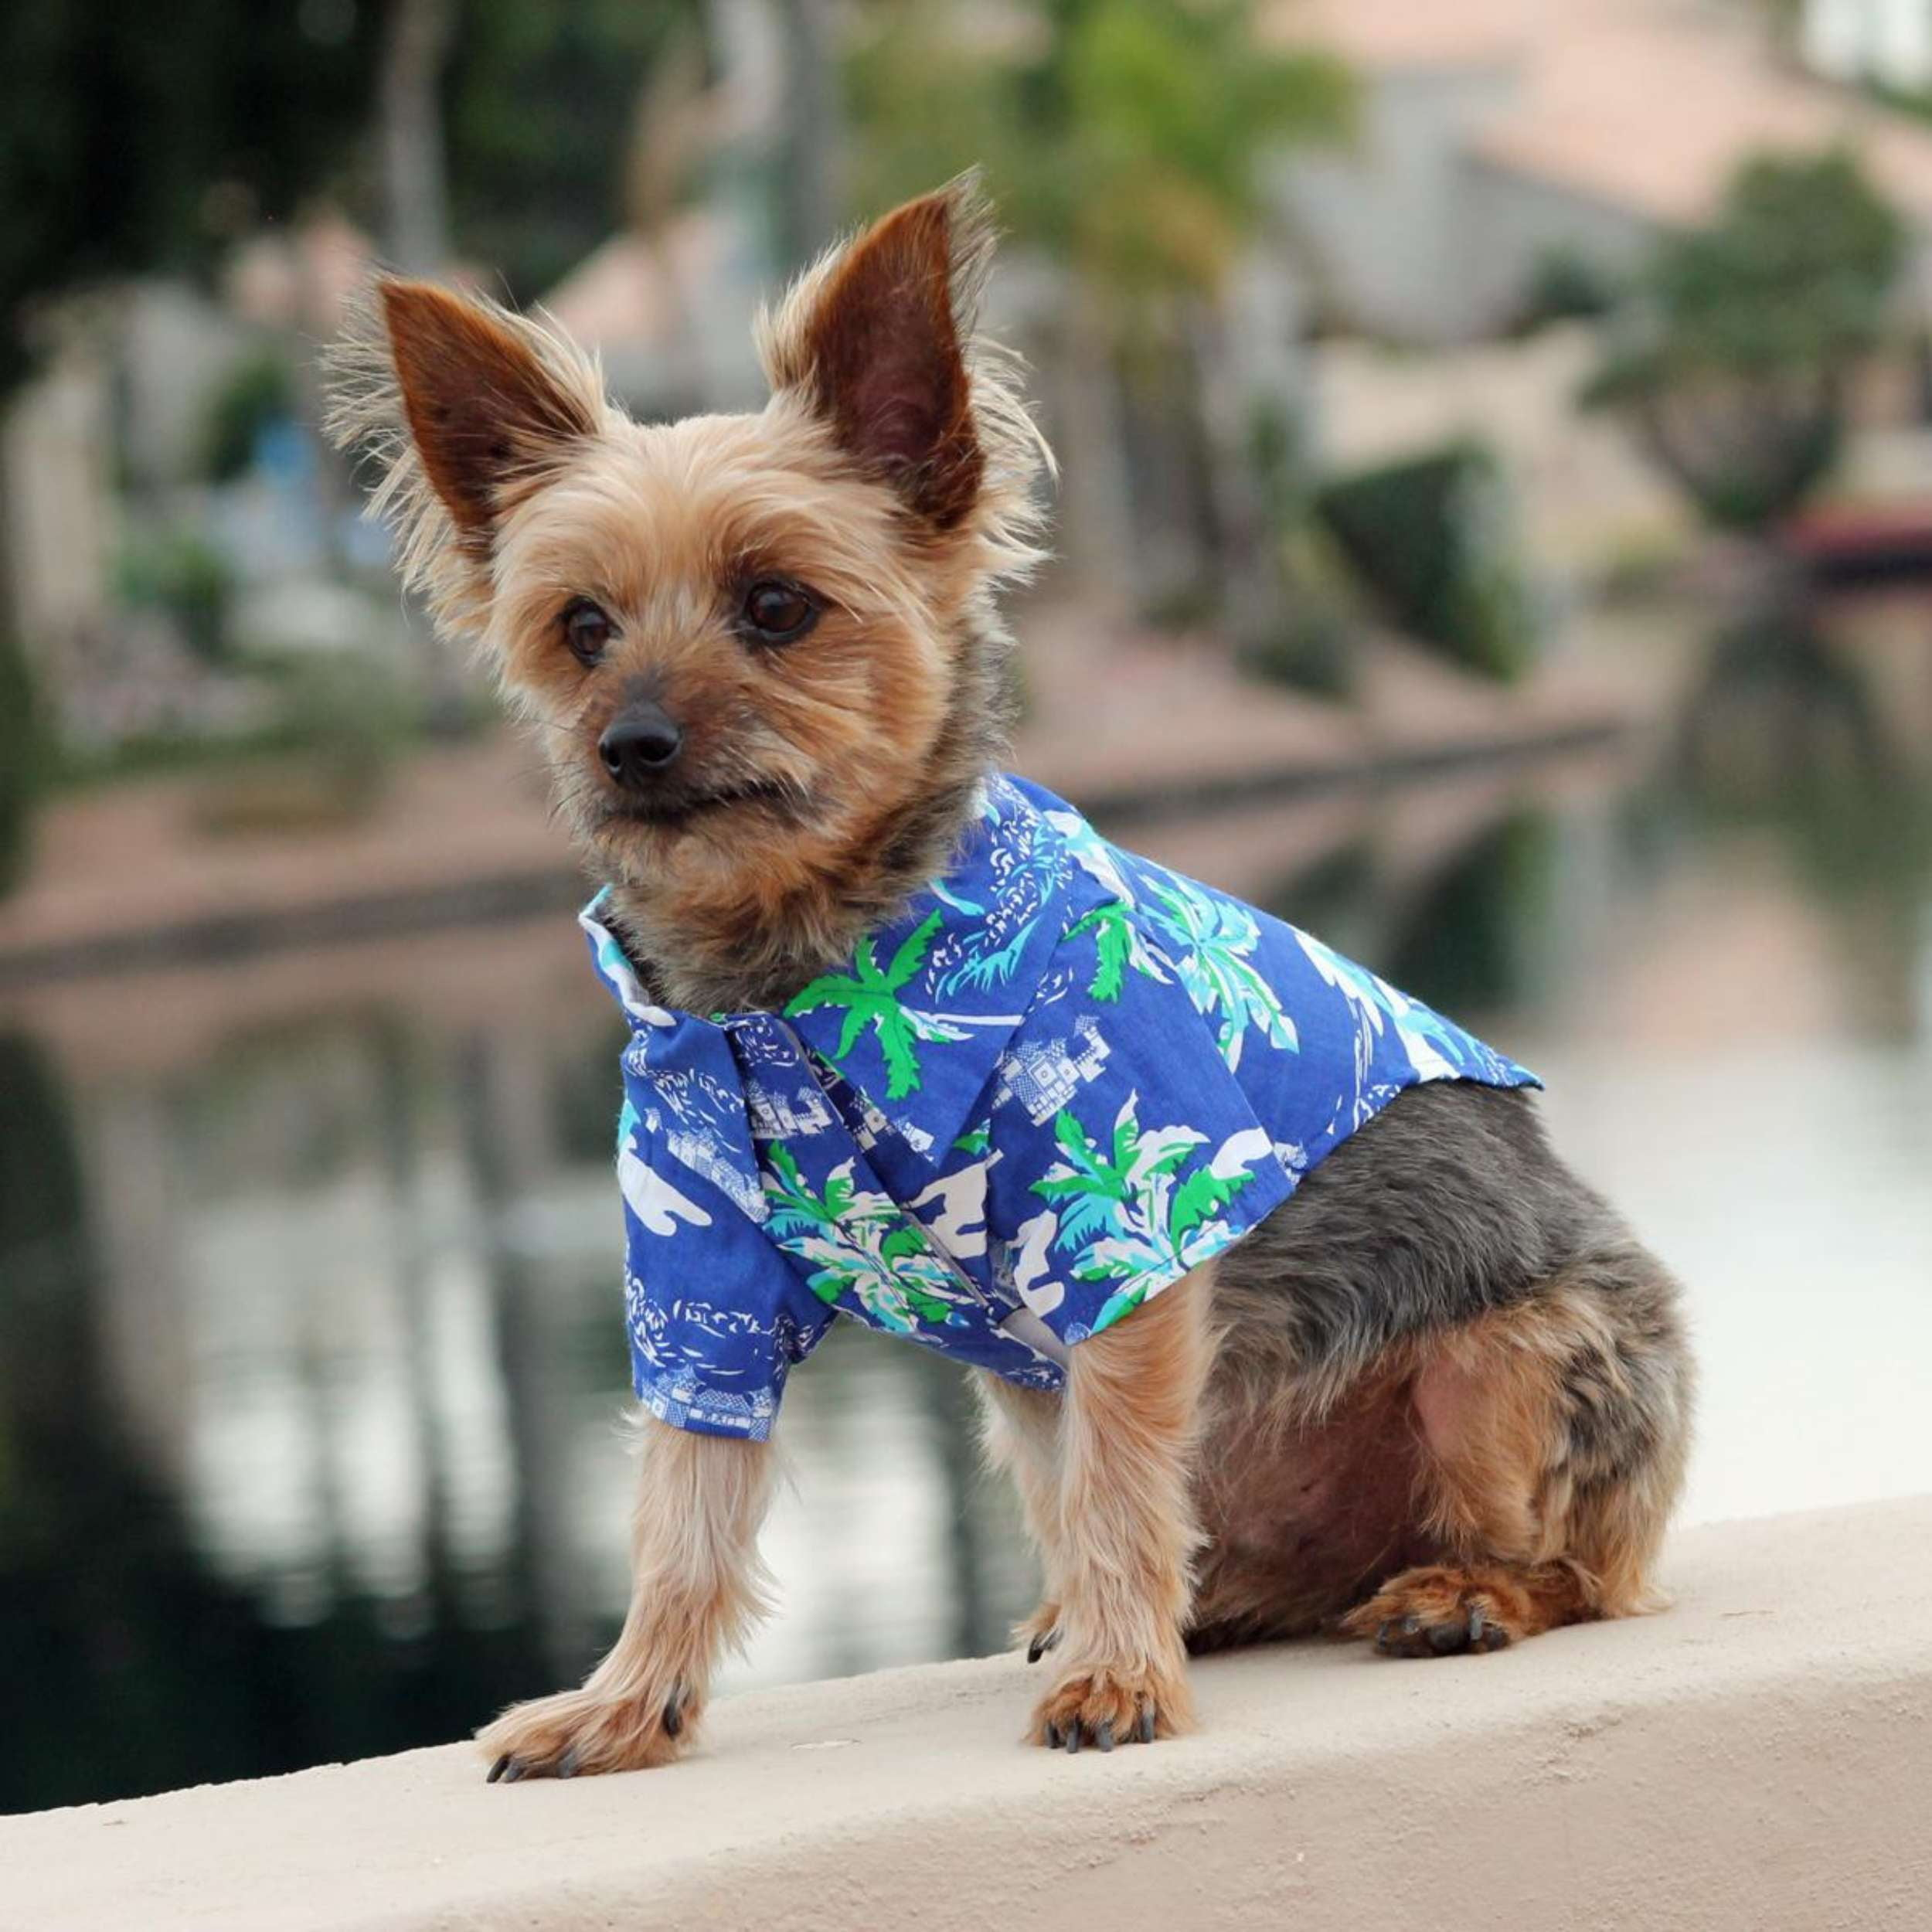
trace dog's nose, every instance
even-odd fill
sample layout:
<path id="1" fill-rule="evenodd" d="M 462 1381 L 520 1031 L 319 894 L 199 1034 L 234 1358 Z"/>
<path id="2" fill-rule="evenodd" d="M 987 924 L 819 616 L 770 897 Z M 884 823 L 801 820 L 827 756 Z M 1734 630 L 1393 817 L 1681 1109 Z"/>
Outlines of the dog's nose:
<path id="1" fill-rule="evenodd" d="M 634 787 L 647 783 L 675 760 L 683 741 L 679 726 L 657 704 L 643 702 L 628 707 L 611 722 L 599 740 L 599 753 L 609 774 L 621 785 Z"/>

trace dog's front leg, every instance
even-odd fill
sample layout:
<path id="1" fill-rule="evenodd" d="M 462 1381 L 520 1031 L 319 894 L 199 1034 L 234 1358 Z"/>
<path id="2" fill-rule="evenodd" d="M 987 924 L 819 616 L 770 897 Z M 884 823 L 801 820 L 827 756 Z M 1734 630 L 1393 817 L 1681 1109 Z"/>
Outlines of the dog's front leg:
<path id="1" fill-rule="evenodd" d="M 686 1433 L 645 1415 L 640 1419 L 638 1485 L 632 1528 L 631 1597 L 625 1624 L 614 1647 L 580 1689 L 511 1707 L 478 1735 L 492 1765 L 490 1779 L 570 1775 L 641 1768 L 668 1762 L 686 1746 L 704 1707 L 713 1668 L 722 1651 L 740 1642 L 767 1606 L 755 1540 L 771 1489 L 774 1454 L 768 1444 Z"/>
<path id="2" fill-rule="evenodd" d="M 1192 1723 L 1183 1638 L 1191 1593 L 1190 1563 L 1199 1538 L 1190 1499 L 1190 1467 L 1211 1349 L 1208 1268 L 1196 1270 L 1120 1323 L 1073 1348 L 1063 1401 L 1060 1534 L 1060 1679 L 1034 1713 L 1034 1740 L 1072 1750 L 1173 1735 Z"/>

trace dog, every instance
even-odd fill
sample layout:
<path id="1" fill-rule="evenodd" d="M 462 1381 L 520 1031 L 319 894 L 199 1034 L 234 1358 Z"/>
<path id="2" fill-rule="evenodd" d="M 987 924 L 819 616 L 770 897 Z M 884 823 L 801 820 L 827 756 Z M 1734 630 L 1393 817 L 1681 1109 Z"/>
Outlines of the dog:
<path id="1" fill-rule="evenodd" d="M 1069 807 L 999 770 L 1012 713 L 1009 648 L 995 595 L 1039 562 L 1043 448 L 1009 359 L 975 328 L 993 229 L 970 179 L 903 206 L 828 254 L 758 326 L 771 397 L 760 412 L 639 424 L 607 402 L 595 364 L 545 326 L 420 281 L 383 281 L 338 355 L 332 432 L 372 459 L 403 572 L 446 633 L 478 642 L 545 751 L 560 811 L 602 887 L 586 917 L 597 964 L 630 1024 L 619 1159 L 641 1425 L 628 1614 L 614 1647 L 580 1689 L 510 1708 L 478 1733 L 492 1781 L 661 1766 L 691 1745 L 716 1661 L 767 1607 L 755 1539 L 774 1481 L 770 1423 L 784 1376 L 837 1310 L 961 1356 L 981 1399 L 989 1459 L 1015 1478 L 1047 1591 L 1017 1638 L 1051 1672 L 1027 1735 L 1065 1751 L 1159 1740 L 1190 1728 L 1189 1652 L 1325 1630 L 1400 1658 L 1491 1651 L 1563 1624 L 1651 1608 L 1652 1562 L 1684 1475 L 1694 1384 L 1676 1283 L 1547 1145 L 1525 1071 L 1294 930 L 1105 844 Z"/>

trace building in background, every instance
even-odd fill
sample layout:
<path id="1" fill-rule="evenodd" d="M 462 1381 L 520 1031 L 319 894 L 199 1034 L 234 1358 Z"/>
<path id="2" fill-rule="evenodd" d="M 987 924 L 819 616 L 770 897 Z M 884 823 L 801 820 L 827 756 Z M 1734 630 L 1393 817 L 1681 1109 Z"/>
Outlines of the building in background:
<path id="1" fill-rule="evenodd" d="M 1804 59 L 1817 73 L 1848 84 L 1871 84 L 1914 94 L 1932 89 L 1932 10 L 1921 0 L 1804 0 L 1799 27 L 1799 44 Z"/>
<path id="2" fill-rule="evenodd" d="M 1898 87 L 1923 85 L 1932 46 L 1932 12 L 1917 0 L 1813 0 L 1801 37 L 1815 73 L 1793 68 L 1769 32 L 1765 10 L 1716 0 L 1283 0 L 1270 19 L 1272 31 L 1329 43 L 1355 66 L 1365 89 L 1362 129 L 1355 152 L 1338 157 L 1297 156 L 1278 170 L 1281 202 L 1311 247 L 1327 313 L 1337 325 L 1420 345 L 1467 342 L 1507 329 L 1521 317 L 1553 263 L 1580 260 L 1613 272 L 1632 264 L 1658 231 L 1703 219 L 1744 158 L 1764 151 L 1816 153 L 1841 141 L 1855 148 L 1917 236 L 1919 299 L 1932 293 L 1932 124 L 1833 82 L 1878 78 Z"/>

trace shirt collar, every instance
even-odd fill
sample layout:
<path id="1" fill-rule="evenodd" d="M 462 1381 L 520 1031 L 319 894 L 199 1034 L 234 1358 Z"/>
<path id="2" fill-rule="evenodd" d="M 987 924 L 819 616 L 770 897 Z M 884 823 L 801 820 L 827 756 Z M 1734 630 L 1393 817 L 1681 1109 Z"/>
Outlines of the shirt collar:
<path id="1" fill-rule="evenodd" d="M 1065 837 L 1046 815 L 1066 809 L 1048 795 L 1002 776 L 990 781 L 954 862 L 914 896 L 902 914 L 866 935 L 846 961 L 799 989 L 781 1016 L 815 1056 L 850 1085 L 872 1125 L 877 1115 L 938 1165 L 961 1136 L 980 1124 L 972 1117 L 1060 941 L 1064 922 L 1061 903 L 1071 863 Z M 624 1010 L 634 1033 L 655 1036 L 664 1050 L 696 1016 L 662 1007 L 648 998 L 621 943 L 603 921 L 607 887 L 580 915 L 598 974 Z M 770 1027 L 770 1014 L 720 1013 L 699 1022 L 726 1032 Z"/>

